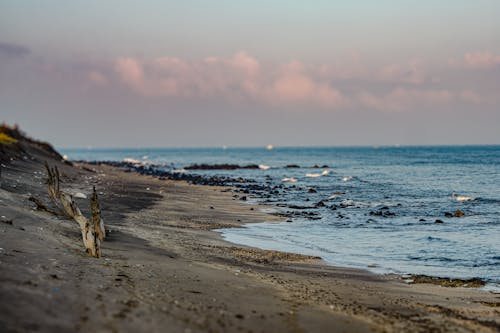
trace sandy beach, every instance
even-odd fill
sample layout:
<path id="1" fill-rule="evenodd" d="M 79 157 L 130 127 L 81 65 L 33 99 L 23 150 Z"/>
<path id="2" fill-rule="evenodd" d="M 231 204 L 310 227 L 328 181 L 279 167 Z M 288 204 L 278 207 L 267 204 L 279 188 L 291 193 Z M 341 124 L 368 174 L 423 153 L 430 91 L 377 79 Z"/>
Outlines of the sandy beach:
<path id="1" fill-rule="evenodd" d="M 500 328 L 500 294 L 472 288 L 449 288 L 428 284 L 407 284 L 400 277 L 376 275 L 366 271 L 329 266 L 317 258 L 281 252 L 259 250 L 225 242 L 214 229 L 241 226 L 245 223 L 268 221 L 281 222 L 280 218 L 263 212 L 260 208 L 234 199 L 230 188 L 192 185 L 182 181 L 164 180 L 121 171 L 114 167 L 64 163 L 37 143 L 25 142 L 23 150 L 13 155 L 8 151 L 2 153 L 0 204 L 0 332 L 325 332 L 498 332 Z M 36 210 L 30 195 L 48 203 L 44 161 L 58 166 L 62 176 L 62 188 L 75 195 L 77 204 L 88 215 L 88 198 L 94 185 L 99 194 L 104 222 L 110 233 L 102 245 L 102 258 L 92 258 L 85 253 L 78 224 L 62 215 Z"/>

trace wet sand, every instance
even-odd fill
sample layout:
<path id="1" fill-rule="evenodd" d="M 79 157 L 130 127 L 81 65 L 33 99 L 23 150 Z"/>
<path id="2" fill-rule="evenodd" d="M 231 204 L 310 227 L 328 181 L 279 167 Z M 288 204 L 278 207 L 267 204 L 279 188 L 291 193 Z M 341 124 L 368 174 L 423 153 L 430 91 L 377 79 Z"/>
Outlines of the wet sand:
<path id="1" fill-rule="evenodd" d="M 500 295 L 472 288 L 447 288 L 430 284 L 408 285 L 396 276 L 382 276 L 360 270 L 328 266 L 316 258 L 273 251 L 267 251 L 226 243 L 213 229 L 225 227 L 239 227 L 246 222 L 280 221 L 278 217 L 262 212 L 259 208 L 234 199 L 227 188 L 191 185 L 186 182 L 163 180 L 121 171 L 108 166 L 80 165 L 72 166 L 51 160 L 63 172 L 62 189 L 72 192 L 89 194 L 94 184 L 100 194 L 104 223 L 111 233 L 102 245 L 103 258 L 90 258 L 84 251 L 78 224 L 62 216 L 35 210 L 35 205 L 27 199 L 32 195 L 48 203 L 45 181 L 44 157 L 35 154 L 26 160 L 20 158 L 3 163 L 0 195 L 0 332 L 44 332 L 82 331 L 89 332 L 498 332 L 500 328 Z M 75 199 L 84 213 L 88 215 L 88 199 Z"/>

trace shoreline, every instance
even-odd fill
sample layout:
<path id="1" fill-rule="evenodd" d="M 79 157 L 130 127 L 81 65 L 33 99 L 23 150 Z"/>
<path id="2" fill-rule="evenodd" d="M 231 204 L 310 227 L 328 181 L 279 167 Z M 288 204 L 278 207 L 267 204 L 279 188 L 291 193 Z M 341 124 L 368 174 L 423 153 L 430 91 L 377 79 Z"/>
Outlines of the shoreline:
<path id="1" fill-rule="evenodd" d="M 149 175 L 163 179 L 183 180 L 193 184 L 215 186 L 221 186 L 232 192 L 234 198 L 245 201 L 250 200 L 256 204 L 276 210 L 270 214 L 283 217 L 289 222 L 295 218 L 312 220 L 319 219 L 322 213 L 304 211 L 305 206 L 289 205 L 284 204 L 276 206 L 266 193 L 265 185 L 252 179 L 248 179 L 229 174 L 219 175 L 206 175 L 178 172 L 180 170 L 167 170 L 157 164 L 131 159 L 126 159 L 122 161 L 97 160 L 91 161 L 76 161 L 93 165 L 110 165 L 126 171 L 145 175 Z M 429 280 L 433 283 L 440 283 L 445 286 L 467 285 L 470 281 L 476 286 L 487 284 L 486 291 L 500 291 L 500 282 L 483 277 L 474 275 L 464 276 L 460 274 L 443 274 L 444 270 L 436 272 L 421 270 L 406 271 L 391 268 L 369 269 L 374 264 L 381 268 L 377 263 L 366 263 L 366 267 L 361 264 L 338 263 L 324 258 L 327 265 L 355 268 L 368 271 L 375 274 L 404 276 L 409 275 L 416 281 Z M 251 168 L 256 169 L 258 164 L 242 164 L 193 164 L 185 169 L 218 170 L 229 170 Z M 301 249 L 289 248 L 287 251 L 320 256 L 324 254 L 305 251 L 301 251 Z M 286 165 L 286 168 L 300 168 L 300 165 Z M 250 246 L 259 246 L 251 241 L 244 243 Z M 262 246 L 261 248 L 280 249 L 272 246 Z M 318 204 L 324 205 L 324 200 L 320 200 Z M 286 212 L 283 207 L 292 208 Z M 306 208 L 317 208 L 322 206 L 313 206 Z M 316 165 L 312 168 L 321 168 Z M 321 167 L 328 167 L 326 164 Z"/>
<path id="2" fill-rule="evenodd" d="M 492 281 L 475 277 L 463 278 L 448 276 L 427 275 L 422 273 L 397 272 L 395 269 L 383 267 L 376 265 L 364 267 L 354 265 L 343 265 L 329 261 L 319 256 L 320 261 L 326 266 L 349 269 L 356 269 L 368 273 L 403 282 L 410 285 L 415 284 L 433 284 L 449 288 L 473 288 L 480 291 L 489 292 L 496 294 L 500 294 L 500 282 Z M 274 249 L 250 244 L 250 243 L 231 241 L 224 237 L 225 230 L 233 229 L 230 226 L 229 228 L 215 229 L 213 231 L 221 235 L 222 240 L 231 244 L 264 250 L 271 251 Z M 253 224 L 257 225 L 261 223 L 285 223 L 285 220 L 272 222 L 264 221 L 260 222 L 244 223 L 242 227 L 248 224 Z M 312 255 L 307 253 L 292 250 L 287 252 L 300 255 Z"/>
<path id="3" fill-rule="evenodd" d="M 112 232 L 102 245 L 103 259 L 90 258 L 84 253 L 78 228 L 73 221 L 36 210 L 27 199 L 28 195 L 46 198 L 43 163 L 47 158 L 34 155 L 33 160 L 15 159 L 2 168 L 2 188 L 0 192 L 0 207 L 7 223 L 0 223 L 2 247 L 0 251 L 0 296 L 11 301 L 0 304 L 0 326 L 7 331 L 132 331 L 163 331 L 166 326 L 175 331 L 207 332 L 372 332 L 429 331 L 496 332 L 500 327 L 498 316 L 499 295 L 467 288 L 445 288 L 427 284 L 411 285 L 366 271 L 327 265 L 315 258 L 283 252 L 260 250 L 227 242 L 213 229 L 279 218 L 236 200 L 226 188 L 192 185 L 185 182 L 167 180 L 126 172 L 106 166 L 79 167 L 52 160 L 50 164 L 57 164 L 63 175 L 63 186 L 68 192 L 88 194 L 94 184 L 98 188 L 105 224 Z M 88 212 L 86 199 L 76 199 L 83 212 Z"/>

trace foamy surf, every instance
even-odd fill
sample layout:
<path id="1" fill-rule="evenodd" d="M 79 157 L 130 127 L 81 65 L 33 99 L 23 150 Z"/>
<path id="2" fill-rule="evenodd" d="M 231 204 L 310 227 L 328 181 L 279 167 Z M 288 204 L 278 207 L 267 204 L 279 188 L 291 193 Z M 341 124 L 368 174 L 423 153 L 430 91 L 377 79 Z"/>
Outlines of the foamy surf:
<path id="1" fill-rule="evenodd" d="M 451 198 L 453 200 L 457 200 L 455 201 L 461 202 L 472 201 L 476 199 L 476 198 L 468 196 L 457 195 L 454 193 L 452 193 Z"/>
<path id="2" fill-rule="evenodd" d="M 123 162 L 128 163 L 137 164 L 141 164 L 142 162 L 142 161 L 132 158 L 127 158 L 129 157 L 125 158 L 124 157 Z"/>
<path id="3" fill-rule="evenodd" d="M 331 173 L 331 171 L 329 170 L 324 170 L 320 173 L 306 173 L 306 175 L 304 176 L 311 178 L 315 178 L 327 175 Z"/>
<path id="4" fill-rule="evenodd" d="M 281 179 L 283 180 L 281 181 L 286 182 L 297 182 L 297 179 L 292 177 L 286 177 Z"/>
<path id="5" fill-rule="evenodd" d="M 263 170 L 267 170 L 271 168 L 270 166 L 264 164 L 260 164 L 258 165 L 259 169 Z"/>

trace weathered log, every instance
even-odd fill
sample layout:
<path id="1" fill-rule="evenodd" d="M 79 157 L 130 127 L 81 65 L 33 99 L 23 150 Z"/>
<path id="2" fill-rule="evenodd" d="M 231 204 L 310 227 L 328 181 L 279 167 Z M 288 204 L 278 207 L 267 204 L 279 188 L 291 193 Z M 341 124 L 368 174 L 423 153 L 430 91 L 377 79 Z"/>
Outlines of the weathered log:
<path id="1" fill-rule="evenodd" d="M 90 204 L 92 215 L 92 220 L 94 228 L 94 231 L 97 235 L 101 241 L 103 241 L 105 237 L 105 232 L 104 223 L 101 214 L 100 204 L 99 203 L 98 198 L 95 187 L 94 185 L 92 195 L 90 199 Z"/>
<path id="2" fill-rule="evenodd" d="M 100 241 L 98 236 L 94 231 L 94 227 L 88 219 L 83 215 L 71 196 L 63 192 L 61 192 L 60 198 L 59 198 L 67 214 L 73 218 L 79 225 L 81 230 L 83 242 L 86 249 L 88 253 L 92 256 L 97 257 L 101 257 L 100 245 Z"/>
<path id="3" fill-rule="evenodd" d="M 52 168 L 46 163 L 46 167 L 48 175 L 48 192 L 49 196 L 55 205 L 67 215 L 78 223 L 81 230 L 83 243 L 90 256 L 97 257 L 101 257 L 100 241 L 104 239 L 104 225 L 101 216 L 100 208 L 96 192 L 94 186 L 94 192 L 91 201 L 92 220 L 90 221 L 83 215 L 73 199 L 72 196 L 60 190 L 60 174 L 57 167 Z"/>
<path id="4" fill-rule="evenodd" d="M 29 196 L 28 200 L 33 202 L 36 206 L 36 209 L 40 211 L 45 211 L 55 215 L 56 213 L 51 209 L 43 202 L 37 198 L 33 196 Z"/>
<path id="5" fill-rule="evenodd" d="M 57 167 L 51 168 L 49 166 L 47 162 L 46 161 L 45 165 L 48 175 L 48 192 L 49 196 L 55 204 L 59 207 L 57 204 L 58 199 L 60 195 L 60 175 L 58 170 Z"/>

